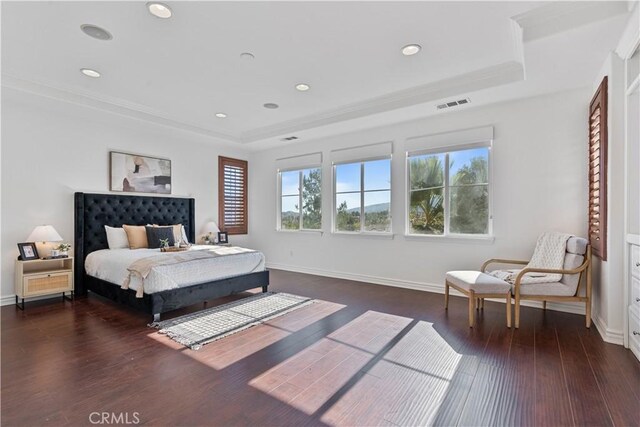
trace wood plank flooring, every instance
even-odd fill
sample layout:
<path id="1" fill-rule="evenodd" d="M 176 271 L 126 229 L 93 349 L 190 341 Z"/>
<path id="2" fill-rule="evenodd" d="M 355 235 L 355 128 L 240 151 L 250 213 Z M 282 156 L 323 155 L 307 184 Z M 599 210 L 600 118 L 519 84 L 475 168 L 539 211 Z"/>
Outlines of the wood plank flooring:
<path id="1" fill-rule="evenodd" d="M 504 305 L 487 302 L 473 330 L 467 327 L 467 299 L 452 297 L 448 312 L 443 309 L 443 295 L 273 270 L 271 289 L 316 298 L 316 303 L 208 345 L 197 351 L 186 349 L 146 326 L 148 317 L 94 295 L 71 302 L 53 301 L 27 303 L 24 313 L 9 305 L 1 308 L 1 421 L 3 426 L 89 425 L 106 413 L 112 422 L 139 419 L 139 425 L 294 426 L 321 425 L 374 426 L 459 425 L 463 426 L 524 425 L 541 426 L 640 425 L 640 364 L 627 349 L 603 342 L 595 328 L 585 329 L 583 316 L 523 307 L 520 330 L 505 328 Z M 248 295 L 244 294 L 209 302 L 213 306 Z M 201 309 L 197 306 L 165 315 L 170 317 Z"/>

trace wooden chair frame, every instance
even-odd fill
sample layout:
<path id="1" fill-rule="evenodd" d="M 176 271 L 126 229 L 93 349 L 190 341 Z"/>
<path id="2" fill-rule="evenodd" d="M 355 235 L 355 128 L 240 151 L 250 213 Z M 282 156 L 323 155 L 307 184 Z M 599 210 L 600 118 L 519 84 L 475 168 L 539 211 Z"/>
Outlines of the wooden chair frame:
<path id="1" fill-rule="evenodd" d="M 577 268 L 568 270 L 560 269 L 548 269 L 526 268 L 520 271 L 516 277 L 514 284 L 513 297 L 515 301 L 515 328 L 519 328 L 520 314 L 520 300 L 535 300 L 543 302 L 543 309 L 546 309 L 546 301 L 559 302 L 585 302 L 586 327 L 590 329 L 591 323 L 592 275 L 592 254 L 591 245 L 587 245 L 583 263 Z M 522 277 L 526 274 L 532 272 L 552 274 L 580 274 L 576 293 L 572 296 L 540 295 L 521 295 L 520 290 Z M 489 265 L 494 263 L 501 264 L 527 265 L 530 261 L 501 259 L 491 259 L 482 264 L 481 271 L 484 273 Z M 583 280 L 583 276 L 586 276 L 586 289 L 585 296 L 579 296 Z"/>

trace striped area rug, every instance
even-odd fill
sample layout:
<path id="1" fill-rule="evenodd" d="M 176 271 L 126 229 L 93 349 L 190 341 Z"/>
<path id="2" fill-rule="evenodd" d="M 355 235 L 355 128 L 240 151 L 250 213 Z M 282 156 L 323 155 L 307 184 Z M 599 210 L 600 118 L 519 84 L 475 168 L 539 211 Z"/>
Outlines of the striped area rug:
<path id="1" fill-rule="evenodd" d="M 173 340 L 194 350 L 198 350 L 204 345 L 241 331 L 315 302 L 310 298 L 284 293 L 268 292 L 251 296 L 243 299 L 176 318 L 155 323 L 149 326 L 159 329 L 159 333 L 165 334 Z"/>

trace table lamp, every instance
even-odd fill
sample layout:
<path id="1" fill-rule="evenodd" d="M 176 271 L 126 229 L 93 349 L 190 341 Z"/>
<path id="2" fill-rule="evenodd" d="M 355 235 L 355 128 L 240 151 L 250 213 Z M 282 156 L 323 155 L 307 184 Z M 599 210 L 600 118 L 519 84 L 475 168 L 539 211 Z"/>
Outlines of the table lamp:
<path id="1" fill-rule="evenodd" d="M 220 230 L 215 222 L 209 220 L 202 229 L 204 243 L 215 243 L 217 238 L 217 234 Z"/>
<path id="2" fill-rule="evenodd" d="M 35 228 L 28 237 L 27 240 L 29 242 L 40 242 L 44 245 L 48 242 L 59 242 L 64 240 L 55 229 L 52 225 L 40 225 Z"/>

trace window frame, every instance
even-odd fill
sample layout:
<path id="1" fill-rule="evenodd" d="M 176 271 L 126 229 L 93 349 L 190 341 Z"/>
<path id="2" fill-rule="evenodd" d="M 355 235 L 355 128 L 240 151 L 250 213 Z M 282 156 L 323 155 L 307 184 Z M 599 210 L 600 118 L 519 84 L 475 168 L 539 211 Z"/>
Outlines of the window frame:
<path id="1" fill-rule="evenodd" d="M 415 150 L 406 152 L 405 167 L 405 236 L 411 238 L 442 239 L 494 240 L 493 229 L 493 163 L 492 159 L 493 145 L 493 139 L 470 143 L 445 146 L 433 148 Z M 488 222 L 486 234 L 457 233 L 450 233 L 450 189 L 449 156 L 452 153 L 477 148 L 487 148 L 488 178 L 487 186 L 488 192 Z M 444 227 L 443 234 L 428 234 L 412 233 L 410 221 L 409 217 L 411 209 L 411 173 L 410 158 L 427 155 L 439 155 L 444 155 L 444 172 L 443 187 L 444 209 Z M 485 185 L 483 184 L 473 184 L 476 185 Z"/>
<path id="2" fill-rule="evenodd" d="M 323 171 L 322 165 L 309 165 L 311 166 L 286 168 L 278 168 L 276 173 L 277 181 L 277 196 L 276 231 L 290 233 L 302 232 L 311 233 L 322 232 L 324 223 L 324 209 L 322 201 L 322 191 Z M 320 228 L 316 229 L 303 228 L 303 214 L 302 210 L 303 204 L 302 200 L 303 194 L 302 187 L 303 189 L 303 172 L 307 170 L 312 170 L 314 169 L 319 169 L 321 176 L 321 190 L 320 194 L 321 200 L 321 204 L 320 208 L 321 218 Z M 288 229 L 282 228 L 282 173 L 286 172 L 298 172 L 298 188 L 299 210 L 299 229 Z"/>
<path id="3" fill-rule="evenodd" d="M 237 235 L 248 234 L 248 161 L 246 160 L 231 158 L 222 156 L 218 156 L 218 225 L 221 231 L 225 231 L 230 235 Z M 224 172 L 226 164 L 242 168 L 244 178 L 243 183 L 243 206 L 242 206 L 244 222 L 239 225 L 228 226 L 225 222 L 225 210 L 226 205 L 225 192 L 225 176 Z"/>
<path id="4" fill-rule="evenodd" d="M 392 154 L 389 155 L 379 156 L 362 159 L 347 160 L 336 162 L 332 162 L 332 234 L 351 235 L 389 236 L 393 236 L 392 198 L 393 190 L 393 173 Z M 368 231 L 364 230 L 365 223 L 364 216 L 364 198 L 365 192 L 378 192 L 381 191 L 389 191 L 390 195 L 389 202 L 389 232 L 377 231 Z M 336 198 L 338 194 L 359 193 L 360 193 L 360 216 L 361 218 L 359 231 L 349 231 L 337 230 L 337 205 Z M 379 190 L 374 190 L 364 191 L 364 164 L 368 162 L 380 161 L 381 160 L 388 160 L 390 173 L 389 176 L 389 189 Z M 341 165 L 352 164 L 360 163 L 360 191 L 337 192 L 337 178 L 336 167 Z"/>

